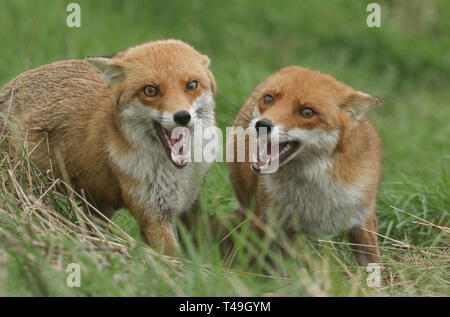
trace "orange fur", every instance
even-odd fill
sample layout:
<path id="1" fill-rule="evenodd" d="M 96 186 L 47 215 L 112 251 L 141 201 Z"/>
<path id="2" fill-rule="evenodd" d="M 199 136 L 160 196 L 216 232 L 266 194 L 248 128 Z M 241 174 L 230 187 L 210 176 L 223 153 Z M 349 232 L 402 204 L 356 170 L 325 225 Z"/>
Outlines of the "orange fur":
<path id="1" fill-rule="evenodd" d="M 249 208 L 252 197 L 256 196 L 256 214 L 264 219 L 269 206 L 275 204 L 282 208 L 281 213 L 286 212 L 285 205 L 290 208 L 291 215 L 285 225 L 287 231 L 299 217 L 301 231 L 310 232 L 319 232 L 318 223 L 323 224 L 324 233 L 335 233 L 341 226 L 343 230 L 349 230 L 352 243 L 366 245 L 355 248 L 357 256 L 358 263 L 364 266 L 371 262 L 379 262 L 377 242 L 376 235 L 366 231 L 377 231 L 377 222 L 375 214 L 375 204 L 378 184 L 381 172 L 381 143 L 373 127 L 364 115 L 368 108 L 380 102 L 378 98 L 356 91 L 328 75 L 295 66 L 285 68 L 269 77 L 254 90 L 236 117 L 234 126 L 248 128 L 258 120 L 267 119 L 275 126 L 281 127 L 289 135 L 306 135 L 317 139 L 318 144 L 308 145 L 308 138 L 298 139 L 299 148 L 285 164 L 281 164 L 278 171 L 272 174 L 257 174 L 252 172 L 251 165 L 246 155 L 246 162 L 238 163 L 235 150 L 234 162 L 229 163 L 229 168 L 231 180 L 241 206 L 241 211 Z M 347 212 L 338 210 L 345 201 L 340 202 L 344 194 L 356 201 L 347 205 L 353 210 L 352 220 L 346 223 L 341 219 L 333 220 L 334 213 Z M 299 111 L 305 107 L 313 109 L 316 114 L 310 118 L 305 118 L 299 115 Z M 322 147 L 319 143 L 332 140 L 336 136 L 336 141 L 330 148 Z M 274 97 L 274 103 L 265 104 L 264 99 L 267 93 Z M 314 216 L 321 213 L 323 218 L 316 221 Z M 326 135 L 327 139 L 322 142 L 319 135 Z M 255 108 L 260 118 L 254 118 Z M 329 217 L 324 209 L 329 209 Z M 248 149 L 248 139 L 245 148 Z M 314 201 L 320 202 L 319 206 Z"/>
<path id="2" fill-rule="evenodd" d="M 142 152 L 152 160 L 167 161 L 161 150 L 162 146 L 157 140 L 150 144 L 147 139 L 155 137 L 152 131 L 145 132 L 148 118 L 132 117 L 130 122 L 143 131 L 138 135 L 143 139 L 135 140 L 127 134 L 134 133 L 132 128 L 126 128 L 124 116 L 127 111 L 139 108 L 141 112 L 172 114 L 180 110 L 189 110 L 194 102 L 202 95 L 214 96 L 216 87 L 212 73 L 208 69 L 209 59 L 181 41 L 166 40 L 147 43 L 131 48 L 110 58 L 90 58 L 86 61 L 74 60 L 57 62 L 25 72 L 6 85 L 0 92 L 0 111 L 6 115 L 19 131 L 16 137 L 10 130 L 10 143 L 18 149 L 24 141 L 28 150 L 33 149 L 31 158 L 41 170 L 52 170 L 56 177 L 63 177 L 63 171 L 78 191 L 84 189 L 89 199 L 99 207 L 104 206 L 114 210 L 124 207 L 130 210 L 140 223 L 144 238 L 152 245 L 161 248 L 163 252 L 168 252 L 176 245 L 173 233 L 174 216 L 181 210 L 171 210 L 169 198 L 160 206 L 154 203 L 159 197 L 145 197 L 149 185 L 158 196 L 158 186 L 155 182 L 167 181 L 168 192 L 176 190 L 185 191 L 178 185 L 170 182 L 164 174 L 152 179 L 161 170 L 175 178 L 186 176 L 186 168 L 179 170 L 167 162 L 142 162 Z M 148 85 L 157 85 L 161 93 L 152 99 L 144 95 L 143 88 Z M 186 84 L 193 80 L 199 81 L 198 89 L 191 91 L 186 89 Z M 133 162 L 140 162 L 140 167 L 135 166 Z M 189 194 L 195 197 L 196 191 Z"/>

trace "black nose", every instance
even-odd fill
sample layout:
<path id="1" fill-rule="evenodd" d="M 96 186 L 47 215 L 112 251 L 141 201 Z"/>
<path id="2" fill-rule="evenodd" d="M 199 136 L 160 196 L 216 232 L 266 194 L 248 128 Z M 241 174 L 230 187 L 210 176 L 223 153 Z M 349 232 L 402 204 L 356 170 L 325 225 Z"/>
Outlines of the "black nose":
<path id="1" fill-rule="evenodd" d="M 178 124 L 183 126 L 187 125 L 190 121 L 191 120 L 191 116 L 189 112 L 182 110 L 184 111 L 179 111 L 174 114 L 174 121 Z"/>
<path id="2" fill-rule="evenodd" d="M 256 130 L 258 135 L 260 131 L 260 128 L 266 128 L 267 130 L 267 134 L 269 134 L 273 126 L 272 122 L 266 119 L 261 119 L 263 120 L 258 120 L 255 125 Z"/>

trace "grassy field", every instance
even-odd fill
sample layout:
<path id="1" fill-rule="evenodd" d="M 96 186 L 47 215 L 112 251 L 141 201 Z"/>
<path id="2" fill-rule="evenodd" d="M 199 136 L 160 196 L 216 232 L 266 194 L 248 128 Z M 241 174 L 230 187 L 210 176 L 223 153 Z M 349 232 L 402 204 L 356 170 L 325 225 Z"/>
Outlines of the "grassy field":
<path id="1" fill-rule="evenodd" d="M 281 255 L 267 247 L 267 240 L 259 241 L 245 229 L 234 238 L 240 242 L 235 258 L 223 261 L 207 221 L 194 232 L 187 233 L 180 225 L 179 233 L 186 246 L 177 259 L 161 257 L 135 239 L 138 235 L 138 227 L 127 211 L 119 211 L 112 224 L 93 223 L 80 210 L 76 196 L 64 197 L 49 187 L 54 181 L 41 173 L 25 158 L 15 161 L 0 152 L 0 296 L 357 296 L 450 296 L 450 250 L 449 246 L 450 204 L 450 26 L 448 1 L 378 1 L 382 8 L 382 28 L 366 27 L 366 6 L 370 1 L 145 1 L 141 0 L 123 1 L 78 1 L 82 10 L 82 28 L 66 27 L 66 6 L 71 1 L 3 0 L 0 6 L 0 40 L 1 44 L 0 86 L 22 72 L 57 60 L 78 59 L 94 55 L 108 55 L 143 42 L 163 38 L 176 38 L 186 41 L 210 57 L 219 89 L 217 99 L 217 118 L 221 129 L 230 125 L 237 111 L 254 87 L 267 76 L 285 66 L 295 64 L 329 73 L 353 87 L 383 98 L 385 102 L 369 114 L 384 141 L 384 171 L 377 204 L 381 249 L 384 265 L 382 286 L 375 290 L 366 286 L 366 271 L 357 268 L 344 236 L 278 241 L 285 252 Z M 215 163 L 210 170 L 200 197 L 202 214 L 222 215 L 233 211 L 237 206 L 224 163 Z M 68 263 L 80 263 L 82 277 L 81 288 L 68 288 L 66 283 Z M 192 242 L 196 237 L 200 242 L 195 247 Z M 88 235 L 86 227 L 94 228 Z M 257 258 L 249 262 L 250 254 Z"/>

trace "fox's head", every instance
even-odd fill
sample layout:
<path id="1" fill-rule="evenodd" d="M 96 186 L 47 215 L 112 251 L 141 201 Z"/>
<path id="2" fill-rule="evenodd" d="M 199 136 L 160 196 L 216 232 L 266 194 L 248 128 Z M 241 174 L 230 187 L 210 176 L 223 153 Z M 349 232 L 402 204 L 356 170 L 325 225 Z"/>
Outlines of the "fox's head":
<path id="1" fill-rule="evenodd" d="M 250 128 L 255 128 L 257 132 L 263 131 L 268 133 L 267 154 L 263 160 L 258 156 L 257 162 L 252 164 L 252 169 L 256 172 L 263 172 L 275 158 L 280 167 L 290 161 L 301 159 L 314 159 L 314 155 L 331 154 L 346 134 L 354 130 L 365 117 L 365 113 L 368 109 L 382 101 L 381 99 L 353 89 L 336 80 L 331 76 L 296 66 L 292 66 L 283 69 L 269 77 L 254 90 L 249 100 L 254 106 L 254 117 L 250 124 Z M 278 146 L 278 151 L 271 151 L 274 141 Z"/>
<path id="2" fill-rule="evenodd" d="M 110 57 L 87 57 L 86 61 L 99 69 L 102 73 L 102 77 L 111 90 L 116 101 L 120 124 L 129 140 L 139 146 L 149 137 L 159 140 L 172 162 L 179 168 L 186 166 L 189 161 L 186 156 L 186 147 L 174 146 L 182 142 L 191 143 L 187 138 L 195 125 L 211 126 L 215 124 L 214 109 L 215 105 L 214 100 L 216 86 L 214 78 L 208 67 L 210 62 L 208 57 L 198 52 L 186 43 L 176 40 L 161 40 L 134 47 Z M 178 126 L 177 133 L 172 133 Z"/>

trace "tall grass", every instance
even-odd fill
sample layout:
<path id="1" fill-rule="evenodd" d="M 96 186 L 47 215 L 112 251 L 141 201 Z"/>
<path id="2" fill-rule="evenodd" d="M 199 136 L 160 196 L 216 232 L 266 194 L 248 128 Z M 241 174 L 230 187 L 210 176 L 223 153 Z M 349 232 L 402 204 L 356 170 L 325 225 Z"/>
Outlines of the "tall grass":
<path id="1" fill-rule="evenodd" d="M 2 263 L 0 274 L 3 295 L 71 296 L 77 295 L 136 296 L 226 296 L 293 296 L 297 295 L 318 296 L 395 295 L 443 295 L 448 288 L 448 235 L 450 228 L 432 223 L 427 220 L 396 207 L 391 206 L 396 215 L 406 225 L 422 228 L 433 239 L 418 245 L 409 240 L 406 234 L 403 240 L 380 234 L 383 263 L 383 287 L 374 291 L 365 286 L 366 273 L 355 265 L 347 242 L 336 239 L 305 239 L 300 237 L 293 242 L 278 235 L 269 227 L 264 227 L 265 239 L 259 239 L 243 223 L 236 232 L 232 227 L 228 239 L 233 239 L 235 247 L 233 255 L 220 253 L 220 242 L 207 225 L 210 219 L 203 213 L 195 232 L 188 232 L 180 223 L 179 230 L 184 247 L 177 257 L 162 256 L 129 235 L 115 223 L 108 220 L 89 216 L 89 210 L 94 211 L 93 207 L 61 180 L 42 173 L 27 159 L 27 155 L 10 155 L 4 148 L 0 153 L 1 168 L 0 179 L 1 192 L 0 209 L 0 228 Z M 82 288 L 69 288 L 65 282 L 69 274 L 66 270 L 69 263 L 78 263 L 82 271 Z M 115 221 L 126 227 L 126 222 L 118 216 Z M 273 249 L 274 240 L 279 249 Z"/>

